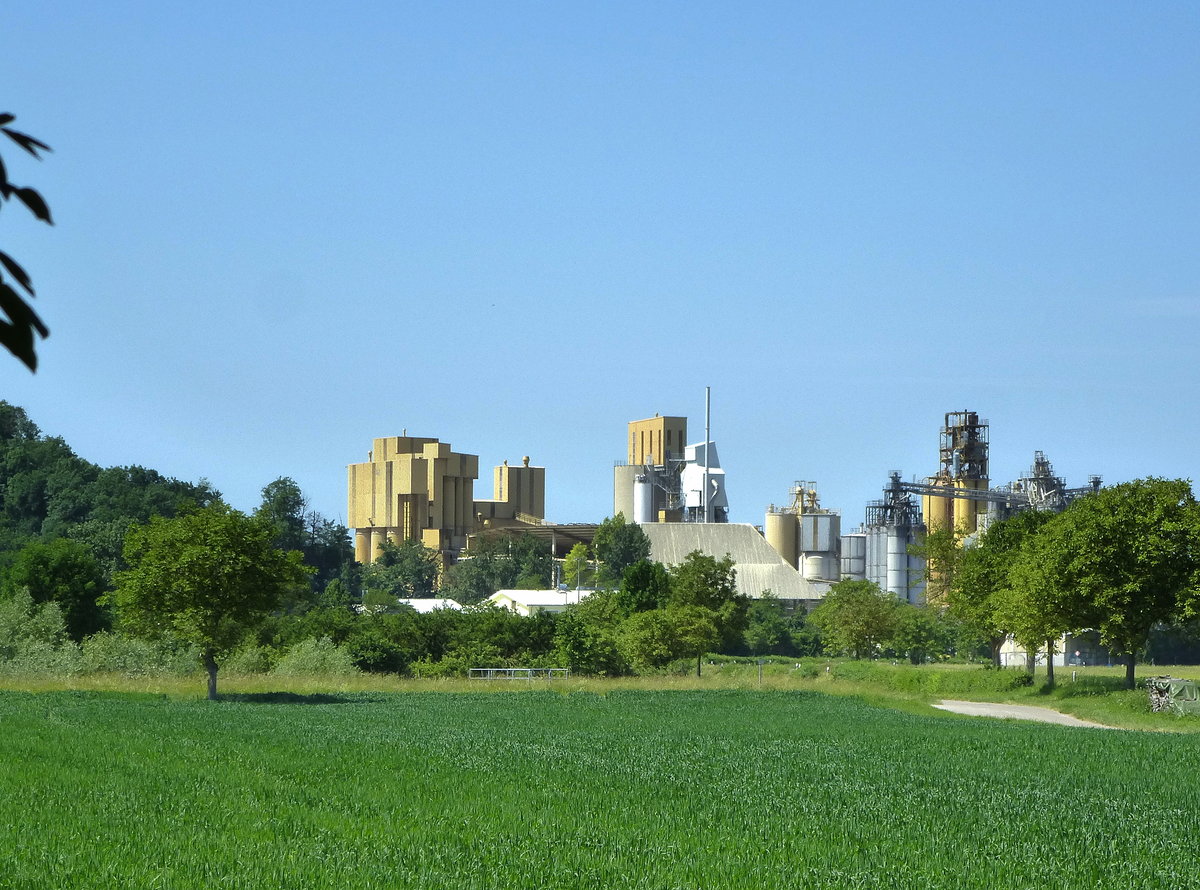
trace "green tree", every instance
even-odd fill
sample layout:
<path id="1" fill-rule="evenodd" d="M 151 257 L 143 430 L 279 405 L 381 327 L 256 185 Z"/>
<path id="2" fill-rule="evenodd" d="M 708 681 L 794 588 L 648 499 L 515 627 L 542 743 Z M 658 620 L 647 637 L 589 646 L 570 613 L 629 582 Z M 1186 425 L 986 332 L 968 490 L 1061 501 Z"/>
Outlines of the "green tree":
<path id="1" fill-rule="evenodd" d="M 900 656 L 906 657 L 914 665 L 923 663 L 926 659 L 946 654 L 951 647 L 952 635 L 938 609 L 933 606 L 919 606 L 906 603 L 898 603 L 895 615 L 895 625 L 887 647 Z"/>
<path id="2" fill-rule="evenodd" d="M 648 560 L 640 560 L 624 570 L 619 587 L 616 592 L 616 601 L 618 609 L 623 616 L 666 606 L 670 599 L 670 575 L 665 567 L 660 563 Z"/>
<path id="3" fill-rule="evenodd" d="M 665 611 L 680 654 L 686 656 L 694 656 L 696 660 L 696 675 L 701 677 L 701 660 L 703 655 L 722 642 L 723 632 L 729 629 L 722 626 L 722 615 L 717 611 L 700 605 L 682 604 L 669 606 Z"/>
<path id="4" fill-rule="evenodd" d="M 592 583 L 592 560 L 589 556 L 587 544 L 580 541 L 571 550 L 563 561 L 563 581 L 567 587 L 574 589 L 583 587 L 588 584 Z"/>
<path id="5" fill-rule="evenodd" d="M 254 514 L 275 528 L 275 546 L 284 550 L 303 550 L 306 542 L 306 514 L 308 503 L 297 483 L 289 477 L 279 477 L 262 489 L 262 503 Z"/>
<path id="6" fill-rule="evenodd" d="M 910 546 L 909 551 L 924 560 L 925 600 L 928 605 L 946 606 L 963 558 L 963 533 L 961 529 L 942 527 L 928 533 L 922 543 Z"/>
<path id="7" fill-rule="evenodd" d="M 769 589 L 749 603 L 747 615 L 747 624 L 744 636 L 746 646 L 751 655 L 783 654 L 791 648 L 791 626 L 782 603 Z"/>
<path id="8" fill-rule="evenodd" d="M 591 581 L 591 570 L 589 553 L 586 545 L 581 542 L 574 545 L 568 553 L 563 563 L 563 573 L 564 581 L 568 587 L 574 589 L 582 587 Z"/>
<path id="9" fill-rule="evenodd" d="M 638 524 L 626 522 L 624 515 L 619 513 L 602 521 L 593 538 L 592 548 L 602 566 L 603 578 L 615 582 L 621 578 L 626 568 L 641 560 L 650 559 L 650 542 Z"/>
<path id="10" fill-rule="evenodd" d="M 384 541 L 375 562 L 362 567 L 362 580 L 365 601 L 368 593 L 391 598 L 393 606 L 396 598 L 430 598 L 434 596 L 440 571 L 441 558 L 438 552 L 426 547 L 417 541 L 407 539 L 397 543 Z"/>
<path id="11" fill-rule="evenodd" d="M 737 591 L 734 562 L 728 555 L 719 560 L 699 551 L 692 551 L 681 564 L 670 569 L 670 595 L 668 607 L 696 606 L 711 610 L 718 637 L 717 642 L 721 651 L 734 652 L 742 643 L 747 620 L 749 599 Z"/>
<path id="12" fill-rule="evenodd" d="M 34 603 L 56 602 L 61 609 L 67 632 L 72 640 L 79 642 L 86 636 L 97 632 L 107 627 L 107 617 L 97 601 L 105 589 L 106 580 L 103 569 L 85 546 L 75 541 L 60 538 L 48 541 L 35 540 L 26 545 L 18 554 L 4 581 L 5 594 L 9 595 L 22 588 L 29 592 Z"/>
<path id="13" fill-rule="evenodd" d="M 884 593 L 872 582 L 860 580 L 843 580 L 833 585 L 820 604 L 809 616 L 809 621 L 819 628 L 826 648 L 834 652 L 847 654 L 856 659 L 874 656 L 882 644 L 891 639 L 895 634 L 898 602 L 893 596 Z"/>
<path id="14" fill-rule="evenodd" d="M 36 295 L 30 277 L 22 267 L 8 254 L 0 252 L 0 308 L 7 317 L 7 322 L 0 318 L 0 343 L 32 371 L 36 371 L 37 361 L 35 334 L 43 339 L 49 336 L 49 331 L 25 298 L 4 279 L 7 275 L 30 299 Z M 16 185 L 9 180 L 5 163 L 0 158 L 0 208 L 15 198 L 38 219 L 52 225 L 51 213 L 42 196 L 33 188 Z M 0 113 L 0 132 L 33 157 L 40 160 L 42 152 L 51 151 L 46 144 L 9 126 L 16 118 L 10 113 Z"/>
<path id="15" fill-rule="evenodd" d="M 121 627 L 139 636 L 173 636 L 198 646 L 208 677 L 208 699 L 216 700 L 218 659 L 241 642 L 248 628 L 276 608 L 290 588 L 305 583 L 308 572 L 298 551 L 283 552 L 274 547 L 275 529 L 268 523 L 219 503 L 173 519 L 153 518 L 147 525 L 134 527 L 127 536 L 124 556 L 130 568 L 117 574 L 115 591 L 106 598 L 116 610 Z"/>
<path id="16" fill-rule="evenodd" d="M 568 609 L 559 616 L 555 628 L 554 643 L 560 662 L 575 671 L 586 674 L 616 676 L 628 673 L 628 661 L 622 653 L 619 637 L 619 629 L 622 617 L 612 591 L 598 591 Z"/>
<path id="17" fill-rule="evenodd" d="M 1019 620 L 1025 628 L 1031 615 L 1023 615 L 1010 594 L 1010 570 L 1017 557 L 1053 515 L 1035 511 L 1025 511 L 1005 520 L 992 523 L 973 545 L 963 549 L 946 596 L 946 603 L 952 615 L 963 624 L 968 631 L 987 643 L 994 666 L 1000 666 L 1000 650 L 1008 634 L 1013 631 L 1012 620 Z"/>
<path id="18" fill-rule="evenodd" d="M 1100 643 L 1126 660 L 1126 687 L 1134 688 L 1136 655 L 1145 646 L 1151 627 L 1175 616 L 1194 614 L 1200 604 L 1200 512 L 1189 481 L 1146 478 L 1110 487 L 1073 502 L 1069 508 L 1046 523 L 1013 573 L 1019 590 L 1053 630 L 1091 628 L 1099 631 Z"/>

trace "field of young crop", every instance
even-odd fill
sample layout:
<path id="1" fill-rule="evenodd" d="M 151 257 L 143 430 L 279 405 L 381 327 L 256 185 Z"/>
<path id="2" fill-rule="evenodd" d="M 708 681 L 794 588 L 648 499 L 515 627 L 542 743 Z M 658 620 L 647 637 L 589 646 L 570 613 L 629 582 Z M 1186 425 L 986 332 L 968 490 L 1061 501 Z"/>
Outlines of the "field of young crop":
<path id="1" fill-rule="evenodd" d="M 0 693 L 0 887 L 562 888 L 807 888 L 1186 887 L 1196 881 L 1195 839 L 1200 833 L 1200 740 L 1197 736 L 1080 729 L 901 713 L 811 692 L 631 692 L 592 693 L 354 694 L 339 696 L 248 696 L 220 702 L 92 693 Z"/>

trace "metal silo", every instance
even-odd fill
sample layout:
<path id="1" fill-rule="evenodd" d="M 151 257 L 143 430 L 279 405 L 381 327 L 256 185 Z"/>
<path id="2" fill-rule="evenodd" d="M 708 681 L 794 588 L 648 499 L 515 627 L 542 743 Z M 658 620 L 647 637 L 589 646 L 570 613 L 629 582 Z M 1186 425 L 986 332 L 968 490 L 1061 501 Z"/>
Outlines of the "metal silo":
<path id="1" fill-rule="evenodd" d="M 866 578 L 867 546 L 867 535 L 863 533 L 853 533 L 841 536 L 841 577 L 845 579 L 861 580 Z"/>
<path id="2" fill-rule="evenodd" d="M 644 467 L 635 465 L 619 464 L 614 467 L 614 498 L 613 515 L 622 514 L 628 521 L 634 516 L 634 487 L 636 476 L 644 471 Z"/>
<path id="3" fill-rule="evenodd" d="M 887 528 L 887 552 L 886 556 L 887 570 L 887 580 L 886 591 L 905 601 L 909 599 L 908 581 L 909 577 L 909 559 L 907 551 L 907 536 L 902 527 L 892 526 Z"/>
<path id="4" fill-rule="evenodd" d="M 654 505 L 654 490 L 651 472 L 647 471 L 635 476 L 633 488 L 633 498 L 632 521 L 641 524 L 651 523 L 655 522 Z"/>
<path id="5" fill-rule="evenodd" d="M 794 568 L 798 568 L 798 553 L 797 549 L 798 533 L 798 518 L 795 513 L 783 511 L 776 512 L 772 510 L 765 515 L 764 534 L 767 541 L 785 561 Z"/>

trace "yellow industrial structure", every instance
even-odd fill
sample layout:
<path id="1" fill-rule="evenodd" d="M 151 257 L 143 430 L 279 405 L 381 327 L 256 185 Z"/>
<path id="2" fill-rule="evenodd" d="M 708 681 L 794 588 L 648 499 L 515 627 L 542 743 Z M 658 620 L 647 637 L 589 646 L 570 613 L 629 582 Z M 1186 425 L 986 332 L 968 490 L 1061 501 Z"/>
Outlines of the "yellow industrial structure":
<path id="1" fill-rule="evenodd" d="M 635 466 L 667 466 L 669 455 L 679 459 L 684 454 L 687 438 L 687 417 L 657 416 L 652 418 L 629 422 L 628 427 L 629 435 L 628 464 Z"/>
<path id="2" fill-rule="evenodd" d="M 467 539 L 480 525 L 536 523 L 544 514 L 545 468 L 530 466 L 526 456 L 521 467 L 508 467 L 507 462 L 494 470 L 495 499 L 474 501 L 473 486 L 478 474 L 478 455 L 453 452 L 450 445 L 437 439 L 404 436 L 375 438 L 367 462 L 348 465 L 348 525 L 355 530 L 355 559 L 363 563 L 375 561 L 383 541 L 414 540 L 440 552 L 444 559 L 451 559 L 466 547 Z"/>
<path id="3" fill-rule="evenodd" d="M 928 478 L 927 485 L 947 489 L 946 495 L 927 493 L 922 496 L 922 508 L 926 529 L 930 532 L 945 528 L 953 528 L 965 534 L 972 534 L 978 529 L 979 516 L 987 510 L 987 500 L 967 497 L 955 493 L 962 491 L 986 492 L 989 487 L 988 422 L 980 420 L 976 411 L 946 412 L 939 450 L 940 467 L 936 475 Z"/>

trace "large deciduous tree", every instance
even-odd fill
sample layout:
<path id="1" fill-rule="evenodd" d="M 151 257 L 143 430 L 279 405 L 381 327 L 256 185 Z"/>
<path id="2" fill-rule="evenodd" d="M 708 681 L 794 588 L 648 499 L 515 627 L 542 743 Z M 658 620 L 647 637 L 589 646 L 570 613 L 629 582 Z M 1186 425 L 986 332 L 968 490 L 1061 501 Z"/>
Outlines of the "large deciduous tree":
<path id="1" fill-rule="evenodd" d="M 208 699 L 216 700 L 218 658 L 235 647 L 251 625 L 275 609 L 289 589 L 304 583 L 307 575 L 300 552 L 278 550 L 274 545 L 275 527 L 261 518 L 251 517 L 219 503 L 172 519 L 154 518 L 146 525 L 133 527 L 127 535 L 124 556 L 130 568 L 116 575 L 116 589 L 107 599 L 115 607 L 121 627 L 133 633 L 150 637 L 168 635 L 196 644 L 208 676 Z"/>
<path id="2" fill-rule="evenodd" d="M 968 632 L 987 642 L 994 666 L 1000 666 L 1000 651 L 1007 635 L 1016 629 L 1014 622 L 1021 625 L 1022 633 L 1035 633 L 1036 614 L 1013 598 L 1011 590 L 1010 569 L 1017 557 L 1052 516 L 1045 512 L 1026 511 L 999 522 L 992 523 L 973 545 L 965 548 L 957 559 L 951 582 L 946 593 L 946 604 L 953 615 L 964 624 Z"/>
<path id="3" fill-rule="evenodd" d="M 604 520 L 597 529 L 592 541 L 592 548 L 597 558 L 602 563 L 602 573 L 605 578 L 615 583 L 621 579 L 625 569 L 640 561 L 650 559 L 650 544 L 649 540 L 639 525 L 627 522 L 623 514 L 619 513 Z"/>

